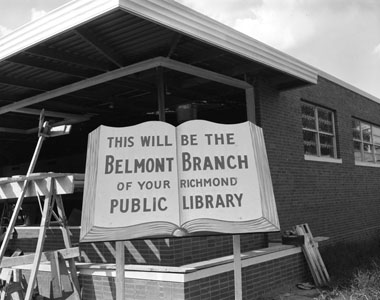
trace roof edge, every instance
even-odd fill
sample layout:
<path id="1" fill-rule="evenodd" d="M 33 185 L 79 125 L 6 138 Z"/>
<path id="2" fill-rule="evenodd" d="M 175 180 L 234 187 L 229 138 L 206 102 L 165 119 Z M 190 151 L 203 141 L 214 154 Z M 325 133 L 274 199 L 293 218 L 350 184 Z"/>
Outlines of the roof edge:
<path id="1" fill-rule="evenodd" d="M 310 83 L 317 83 L 318 74 L 314 68 L 284 53 L 262 43 L 248 36 L 210 18 L 174 1 L 163 0 L 159 1 L 147 0 L 76 0 L 68 3 L 31 22 L 0 38 L 0 61 L 8 57 L 68 30 L 74 28 L 114 9 L 120 8 L 133 14 L 186 34 L 215 46 L 225 49 L 303 80 Z"/>
<path id="2" fill-rule="evenodd" d="M 55 36 L 110 11 L 119 7 L 119 0 L 74 0 L 52 11 L 41 17 L 22 26 L 0 38 L 0 61 L 5 59 L 10 56 L 14 55 L 47 39 Z"/>
<path id="3" fill-rule="evenodd" d="M 379 104 L 380 104 L 380 98 L 377 98 L 377 97 L 362 90 L 336 77 L 321 70 L 318 70 L 319 76 L 328 80 L 345 88 L 362 96 Z"/>
<path id="4" fill-rule="evenodd" d="M 225 49 L 278 70 L 296 77 L 310 83 L 317 84 L 318 73 L 315 68 L 259 41 L 213 19 L 195 11 L 183 5 L 171 0 L 163 0 L 159 1 L 149 0 L 120 0 L 120 7 L 125 10 L 139 16 L 191 36 L 215 46 Z"/>

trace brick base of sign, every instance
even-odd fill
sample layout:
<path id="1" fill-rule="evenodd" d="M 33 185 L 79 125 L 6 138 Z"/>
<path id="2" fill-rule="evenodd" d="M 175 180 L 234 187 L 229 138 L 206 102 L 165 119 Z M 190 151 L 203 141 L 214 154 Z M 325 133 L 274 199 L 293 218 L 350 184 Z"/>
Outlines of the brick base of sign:
<path id="1" fill-rule="evenodd" d="M 219 265 L 200 269 L 194 272 L 181 274 L 145 272 L 126 272 L 125 287 L 125 299 L 149 300 L 154 299 L 177 300 L 216 299 L 221 300 L 234 299 L 234 276 L 232 262 L 228 261 Z M 299 247 L 290 247 L 278 252 L 243 260 L 242 278 L 243 292 L 243 299 L 254 299 L 275 289 L 291 284 L 311 280 L 304 257 Z M 80 279 L 82 287 L 83 300 L 90 299 L 102 299 L 107 300 L 115 299 L 115 280 L 114 273 L 108 272 L 101 273 L 95 270 L 91 275 L 88 270 L 81 269 Z M 130 278 L 134 276 L 140 278 Z"/>
<path id="2" fill-rule="evenodd" d="M 125 299 L 149 300 L 154 299 L 177 300 L 216 299 L 222 300 L 227 299 L 234 299 L 234 284 L 233 255 L 186 264 L 177 267 L 163 266 L 127 264 L 125 275 Z M 311 280 L 305 259 L 300 247 L 285 245 L 279 245 L 273 248 L 247 251 L 242 256 L 242 287 L 243 299 L 254 299 L 275 289 L 288 285 Z M 115 281 L 115 265 L 107 263 L 103 264 L 86 263 L 82 262 L 77 264 L 82 292 L 82 300 L 92 299 L 112 300 L 116 298 Z M 46 263 L 41 265 L 37 280 L 39 285 L 40 291 L 43 296 L 51 299 L 51 281 L 50 264 Z M 58 242 L 58 231 L 54 229 L 48 232 L 48 236 L 53 234 Z M 30 272 L 25 265 L 23 275 L 27 279 Z M 65 296 L 70 297 L 70 287 L 65 287 Z M 21 238 L 26 230 L 19 230 L 18 234 Z"/>
<path id="3" fill-rule="evenodd" d="M 220 235 L 216 236 L 209 236 L 181 238 L 142 240 L 125 241 L 125 258 L 126 264 L 143 264 L 173 266 L 179 266 L 229 255 L 233 253 L 232 236 L 228 235 Z M 79 243 L 82 257 L 81 262 L 102 263 L 115 263 L 115 242 L 98 242 L 96 243 Z M 25 252 L 34 252 L 36 247 L 39 227 L 16 227 L 15 233 L 10 241 L 8 248 L 15 250 L 17 247 Z M 244 252 L 267 247 L 268 243 L 266 234 L 245 234 L 241 236 L 241 251 Z M 44 251 L 56 250 L 64 248 L 63 238 L 61 231 L 58 227 L 50 227 L 47 231 L 44 247 Z M 71 240 L 74 246 L 78 246 L 80 227 L 69 228 L 72 234 Z"/>

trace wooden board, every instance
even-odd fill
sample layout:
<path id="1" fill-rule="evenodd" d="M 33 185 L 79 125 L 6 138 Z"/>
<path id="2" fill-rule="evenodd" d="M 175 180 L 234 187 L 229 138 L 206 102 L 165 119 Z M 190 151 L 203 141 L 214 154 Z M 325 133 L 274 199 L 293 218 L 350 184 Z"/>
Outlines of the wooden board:
<path id="1" fill-rule="evenodd" d="M 7 268 L 22 265 L 32 264 L 34 260 L 35 254 L 28 254 L 30 255 L 25 255 L 17 257 L 4 257 L 0 265 L 0 268 Z M 79 247 L 72 247 L 74 248 L 58 250 L 56 252 L 60 254 L 64 259 L 74 258 L 80 256 L 80 254 Z M 40 262 L 48 262 L 53 255 L 54 251 L 51 251 L 47 252 L 42 252 Z"/>
<path id="2" fill-rule="evenodd" d="M 21 193 L 25 180 L 29 180 L 31 182 L 28 185 L 25 195 L 25 197 L 30 197 L 40 195 L 49 195 L 49 182 L 51 177 L 55 182 L 56 195 L 65 194 L 70 194 L 74 192 L 74 188 L 83 187 L 84 181 L 84 174 L 46 173 L 43 174 L 33 174 L 29 176 L 20 176 L 4 178 L 0 178 L 0 199 L 8 199 L 17 198 Z"/>
<path id="3" fill-rule="evenodd" d="M 328 284 L 330 280 L 330 278 L 318 249 L 318 244 L 314 240 L 313 236 L 308 225 L 309 224 L 302 224 L 296 226 L 296 231 L 298 235 L 303 235 L 305 240 L 304 239 L 304 244 L 302 247 L 304 253 L 312 275 L 314 281 L 317 286 L 324 286 Z"/>

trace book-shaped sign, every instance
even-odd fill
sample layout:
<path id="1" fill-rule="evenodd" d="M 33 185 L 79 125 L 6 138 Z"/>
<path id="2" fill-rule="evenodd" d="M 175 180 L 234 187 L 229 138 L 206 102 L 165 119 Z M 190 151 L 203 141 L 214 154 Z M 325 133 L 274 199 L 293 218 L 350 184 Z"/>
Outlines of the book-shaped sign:
<path id="1" fill-rule="evenodd" d="M 239 233 L 279 231 L 279 224 L 262 130 L 250 122 L 232 125 L 224 125 L 195 119 L 175 127 L 167 123 L 156 121 L 143 123 L 135 126 L 120 128 L 101 126 L 89 134 L 85 177 L 84 198 L 82 214 L 81 242 L 105 241 L 133 239 L 151 237 L 163 237 L 223 233 L 235 234 Z"/>

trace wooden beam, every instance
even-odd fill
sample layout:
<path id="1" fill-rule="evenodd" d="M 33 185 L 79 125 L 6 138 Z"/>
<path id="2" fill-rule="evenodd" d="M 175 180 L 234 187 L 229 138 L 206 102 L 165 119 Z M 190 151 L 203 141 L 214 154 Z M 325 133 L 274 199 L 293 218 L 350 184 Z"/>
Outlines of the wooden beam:
<path id="1" fill-rule="evenodd" d="M 234 266 L 234 278 L 235 296 L 235 300 L 242 300 L 242 272 L 241 251 L 241 246 L 240 235 L 233 235 L 233 246 Z"/>
<path id="2" fill-rule="evenodd" d="M 115 257 L 116 263 L 116 300 L 124 300 L 125 298 L 125 248 L 124 241 L 116 241 L 116 259 Z"/>
<path id="3" fill-rule="evenodd" d="M 24 193 L 25 197 L 28 197 L 40 195 L 49 195 L 49 183 L 51 178 L 53 178 L 55 185 L 56 195 L 65 194 L 70 194 L 74 192 L 75 184 L 74 185 L 75 178 L 78 178 L 78 176 L 71 174 L 53 174 L 46 173 L 42 175 L 20 176 L 13 178 L 6 178 L 0 181 L 0 199 L 10 199 L 17 198 L 20 193 L 21 193 L 25 180 L 32 181 L 26 188 Z"/>
<path id="4" fill-rule="evenodd" d="M 124 58 L 118 54 L 111 48 L 101 40 L 92 32 L 89 30 L 82 27 L 83 28 L 78 28 L 74 30 L 77 35 L 87 42 L 93 47 L 101 54 L 104 56 L 114 64 L 119 67 L 125 66 L 124 65 Z"/>
<path id="5" fill-rule="evenodd" d="M 20 101 L 7 105 L 0 107 L 0 115 L 12 111 L 31 105 L 46 101 L 50 99 L 58 97 L 70 93 L 106 82 L 112 80 L 129 75 L 149 69 L 160 66 L 160 58 L 155 58 L 141 62 L 131 65 L 112 71 L 87 79 L 71 84 L 67 85 L 45 93 L 30 97 Z"/>
<path id="6" fill-rule="evenodd" d="M 44 243 L 46 236 L 46 232 L 48 225 L 50 221 L 52 209 L 51 207 L 52 203 L 53 191 L 53 184 L 52 180 L 49 188 L 50 194 L 44 198 L 44 202 L 41 219 L 38 239 L 33 261 L 33 264 L 28 281 L 28 283 L 25 298 L 27 300 L 31 300 L 38 271 L 41 260 Z"/>

